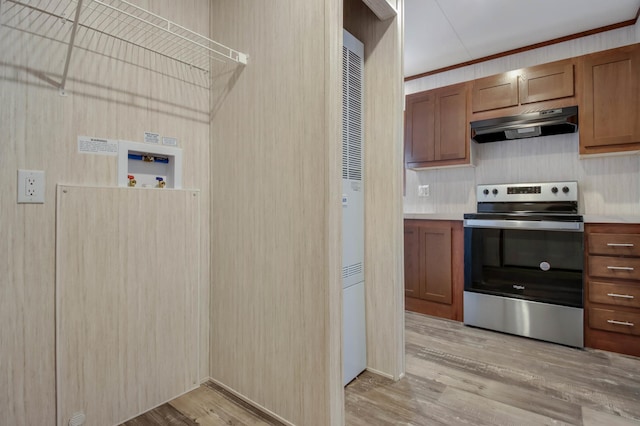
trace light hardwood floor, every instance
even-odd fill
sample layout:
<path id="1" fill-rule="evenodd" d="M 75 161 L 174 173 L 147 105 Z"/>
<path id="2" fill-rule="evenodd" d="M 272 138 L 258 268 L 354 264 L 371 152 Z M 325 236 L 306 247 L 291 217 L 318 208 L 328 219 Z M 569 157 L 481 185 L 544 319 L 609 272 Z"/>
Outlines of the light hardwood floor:
<path id="1" fill-rule="evenodd" d="M 460 323 L 406 312 L 406 376 L 397 382 L 366 372 L 346 387 L 346 425 L 573 425 L 596 426 L 640 425 L 640 359 L 596 350 L 582 350 L 464 326 Z M 255 411 L 212 383 L 207 383 L 192 392 L 126 423 L 125 426 L 180 425 L 275 425 L 279 423 Z"/>
<path id="2" fill-rule="evenodd" d="M 123 424 L 123 426 L 155 426 L 159 425 L 180 426 L 263 425 L 282 425 L 278 421 L 259 411 L 211 381 L 207 381 L 198 388 L 159 407 L 135 418 Z"/>
<path id="3" fill-rule="evenodd" d="M 562 424 L 596 426 L 640 424 L 640 359 L 599 351 L 577 349 L 465 326 L 459 323 L 407 312 L 406 317 L 406 377 L 395 383 L 366 373 L 348 387 L 346 395 L 346 416 L 348 425 L 395 424 L 430 425 L 537 425 Z"/>

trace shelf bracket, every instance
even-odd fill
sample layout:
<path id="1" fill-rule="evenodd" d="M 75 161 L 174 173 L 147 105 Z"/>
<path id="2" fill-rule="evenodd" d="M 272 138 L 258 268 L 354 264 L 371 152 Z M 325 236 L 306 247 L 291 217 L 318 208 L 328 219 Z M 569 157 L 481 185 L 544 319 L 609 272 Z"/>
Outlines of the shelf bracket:
<path id="1" fill-rule="evenodd" d="M 59 89 L 61 96 L 66 96 L 65 88 L 67 79 L 70 62 L 75 41 L 80 14 L 82 7 L 83 0 L 78 0 L 75 13 L 72 30 L 67 51 L 66 59 L 63 73 Z"/>

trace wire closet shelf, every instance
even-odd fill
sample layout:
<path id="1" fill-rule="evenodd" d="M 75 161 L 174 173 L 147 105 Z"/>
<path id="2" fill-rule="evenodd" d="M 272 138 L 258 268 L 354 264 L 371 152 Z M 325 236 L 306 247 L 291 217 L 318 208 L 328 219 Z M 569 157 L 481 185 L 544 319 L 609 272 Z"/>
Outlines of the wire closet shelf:
<path id="1" fill-rule="evenodd" d="M 110 36 L 206 72 L 210 70 L 210 61 L 231 62 L 246 65 L 249 56 L 175 23 L 163 17 L 148 11 L 125 0 L 49 0 L 45 1 L 29 0 L 0 0 L 0 14 L 2 10 L 2 2 L 29 8 L 73 23 L 75 27 L 79 26 Z M 74 30 L 70 39 L 70 47 L 73 47 Z"/>

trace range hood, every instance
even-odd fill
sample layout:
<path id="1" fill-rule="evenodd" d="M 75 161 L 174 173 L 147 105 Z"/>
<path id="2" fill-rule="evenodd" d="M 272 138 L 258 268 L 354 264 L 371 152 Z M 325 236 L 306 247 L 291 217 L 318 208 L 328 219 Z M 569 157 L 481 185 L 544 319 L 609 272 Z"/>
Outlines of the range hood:
<path id="1" fill-rule="evenodd" d="M 560 108 L 536 112 L 521 114 L 521 115 L 476 121 L 471 123 L 471 133 L 472 139 L 479 143 L 491 142 L 542 136 L 570 133 L 576 132 L 578 128 L 578 106 L 572 106 L 570 107 Z"/>

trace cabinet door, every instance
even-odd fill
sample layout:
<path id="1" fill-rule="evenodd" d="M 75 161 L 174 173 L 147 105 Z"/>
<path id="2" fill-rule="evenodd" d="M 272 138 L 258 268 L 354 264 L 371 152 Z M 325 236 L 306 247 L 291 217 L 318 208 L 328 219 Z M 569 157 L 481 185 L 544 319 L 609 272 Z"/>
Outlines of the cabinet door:
<path id="1" fill-rule="evenodd" d="M 516 73 L 505 73 L 475 80 L 473 85 L 472 96 L 472 112 L 478 112 L 514 106 L 518 105 L 518 79 Z"/>
<path id="2" fill-rule="evenodd" d="M 404 230 L 404 255 L 405 277 L 405 296 L 414 297 L 419 297 L 420 279 L 420 269 L 419 265 L 420 259 L 420 242 L 419 229 L 416 227 L 405 225 Z"/>
<path id="3" fill-rule="evenodd" d="M 519 100 L 520 104 L 525 104 L 573 96 L 574 94 L 574 82 L 573 63 L 569 61 L 563 61 L 558 63 L 546 64 L 534 67 L 527 68 L 522 71 L 519 76 Z"/>
<path id="4" fill-rule="evenodd" d="M 420 298 L 427 300 L 451 305 L 452 297 L 451 264 L 451 227 L 437 227 L 429 228 L 425 227 L 420 229 L 420 253 L 421 259 L 420 266 L 422 267 L 421 276 L 423 280 L 420 289 Z"/>
<path id="5" fill-rule="evenodd" d="M 467 130 L 469 126 L 467 119 L 467 94 L 466 85 L 458 85 L 438 91 L 437 96 L 436 121 L 436 131 L 435 160 L 449 160 L 462 159 L 466 158 L 467 148 L 469 141 L 467 135 Z"/>
<path id="6" fill-rule="evenodd" d="M 589 55 L 582 58 L 583 96 L 579 111 L 579 125 L 581 152 L 585 152 L 585 148 L 637 143 L 640 142 L 640 45 L 634 45 Z M 614 149 L 610 151 L 618 151 L 622 149 Z"/>
<path id="7" fill-rule="evenodd" d="M 409 164 L 433 161 L 435 157 L 435 94 L 431 91 L 407 96 L 405 118 L 405 163 Z"/>

